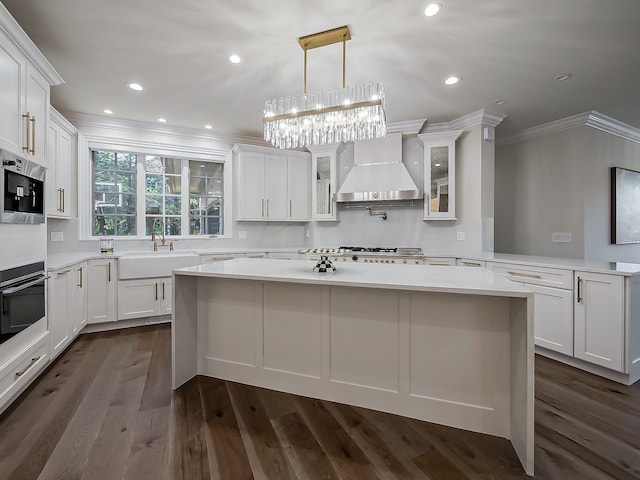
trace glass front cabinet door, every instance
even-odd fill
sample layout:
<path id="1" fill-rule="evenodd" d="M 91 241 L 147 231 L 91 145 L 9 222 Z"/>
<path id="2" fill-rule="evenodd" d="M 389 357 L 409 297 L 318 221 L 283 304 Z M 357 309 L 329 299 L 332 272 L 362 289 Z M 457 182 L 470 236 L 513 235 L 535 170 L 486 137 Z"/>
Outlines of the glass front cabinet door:
<path id="1" fill-rule="evenodd" d="M 337 221 L 337 213 L 336 204 L 333 198 L 334 194 L 337 190 L 337 179 L 338 155 L 343 151 L 343 143 L 318 146 L 311 146 L 307 147 L 311 153 L 312 157 L 311 181 L 312 189 L 312 210 L 311 219 L 315 221 Z"/>
<path id="2" fill-rule="evenodd" d="M 424 220 L 456 220 L 455 199 L 455 143 L 463 130 L 450 131 L 427 133 L 418 135 L 424 146 L 424 189 L 425 193 L 424 200 Z"/>

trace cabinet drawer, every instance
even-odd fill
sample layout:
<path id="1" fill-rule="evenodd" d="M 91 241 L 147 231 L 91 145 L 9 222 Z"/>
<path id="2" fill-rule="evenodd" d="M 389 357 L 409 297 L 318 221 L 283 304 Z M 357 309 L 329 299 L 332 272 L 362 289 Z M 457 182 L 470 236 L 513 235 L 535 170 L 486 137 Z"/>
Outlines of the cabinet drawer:
<path id="1" fill-rule="evenodd" d="M 244 256 L 245 255 L 234 254 L 229 255 L 204 255 L 200 257 L 200 264 L 211 263 L 220 262 Z"/>
<path id="2" fill-rule="evenodd" d="M 456 258 L 450 257 L 425 257 L 423 262 L 425 265 L 440 266 L 456 266 Z"/>
<path id="3" fill-rule="evenodd" d="M 486 267 L 486 261 L 482 260 L 477 260 L 461 258 L 456 259 L 456 265 L 460 266 L 479 267 Z"/>
<path id="4" fill-rule="evenodd" d="M 24 350 L 13 357 L 4 364 L 0 366 L 0 411 L 2 411 L 5 403 L 12 399 L 24 386 L 28 385 L 31 381 L 42 369 L 48 363 L 49 357 L 48 332 L 36 340 Z"/>
<path id="5" fill-rule="evenodd" d="M 527 265 L 509 264 L 499 264 L 493 263 L 492 268 L 494 272 L 507 278 L 514 281 L 530 284 L 546 286 L 570 290 L 573 290 L 573 274 L 572 270 L 567 270 L 542 267 L 535 267 Z"/>

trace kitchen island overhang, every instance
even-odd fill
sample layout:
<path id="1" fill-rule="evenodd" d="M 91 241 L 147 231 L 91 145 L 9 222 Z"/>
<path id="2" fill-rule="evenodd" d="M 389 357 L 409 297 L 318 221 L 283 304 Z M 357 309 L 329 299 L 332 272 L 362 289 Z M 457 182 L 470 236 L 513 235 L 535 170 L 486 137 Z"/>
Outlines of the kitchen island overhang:
<path id="1" fill-rule="evenodd" d="M 173 388 L 177 388 L 196 375 L 205 375 L 306 396 L 370 408 L 510 439 L 527 475 L 533 475 L 534 397 L 533 293 L 486 270 L 477 268 L 388 265 L 341 264 L 337 272 L 330 274 L 313 273 L 313 261 L 238 259 L 174 270 L 174 308 L 172 318 Z"/>

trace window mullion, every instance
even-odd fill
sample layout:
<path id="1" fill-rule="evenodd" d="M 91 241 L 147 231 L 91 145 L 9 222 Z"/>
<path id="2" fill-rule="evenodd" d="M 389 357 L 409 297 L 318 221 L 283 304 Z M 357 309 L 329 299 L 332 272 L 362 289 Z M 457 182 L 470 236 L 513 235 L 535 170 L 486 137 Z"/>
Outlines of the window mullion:
<path id="1" fill-rule="evenodd" d="M 182 159 L 181 168 L 181 215 L 182 219 L 181 224 L 181 235 L 187 237 L 190 233 L 190 226 L 191 222 L 190 215 L 190 208 L 189 201 L 190 193 L 189 189 L 190 183 L 189 159 Z"/>
<path id="2" fill-rule="evenodd" d="M 136 155 L 136 224 L 137 225 L 136 232 L 138 237 L 145 237 L 146 235 L 146 190 L 145 186 L 146 182 L 144 163 L 144 155 Z"/>

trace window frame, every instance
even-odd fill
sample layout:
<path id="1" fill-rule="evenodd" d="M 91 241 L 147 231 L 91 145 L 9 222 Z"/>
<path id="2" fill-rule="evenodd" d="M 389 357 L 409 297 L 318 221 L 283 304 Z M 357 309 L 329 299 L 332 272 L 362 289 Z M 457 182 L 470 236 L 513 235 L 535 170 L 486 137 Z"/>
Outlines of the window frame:
<path id="1" fill-rule="evenodd" d="M 189 171 L 188 166 L 190 160 L 223 163 L 223 182 L 222 235 L 209 234 L 193 235 L 188 234 L 189 229 L 183 228 L 180 236 L 171 236 L 172 239 L 195 240 L 233 238 L 232 206 L 233 202 L 232 175 L 232 154 L 230 150 L 196 148 L 177 145 L 159 145 L 155 143 L 139 141 L 124 141 L 110 142 L 100 137 L 78 135 L 78 224 L 79 240 L 97 240 L 103 236 L 93 234 L 93 211 L 90 207 L 93 187 L 92 172 L 93 167 L 92 150 L 99 150 L 132 153 L 139 155 L 153 155 L 184 160 L 182 168 L 182 190 L 188 192 Z M 147 240 L 152 237 L 145 234 L 145 192 L 136 192 L 137 197 L 136 214 L 136 235 L 126 236 L 113 236 L 119 240 Z M 181 215 L 183 220 L 182 224 L 189 224 L 188 202 L 183 202 Z M 144 179 L 144 162 L 137 161 L 137 176 L 142 174 Z"/>

